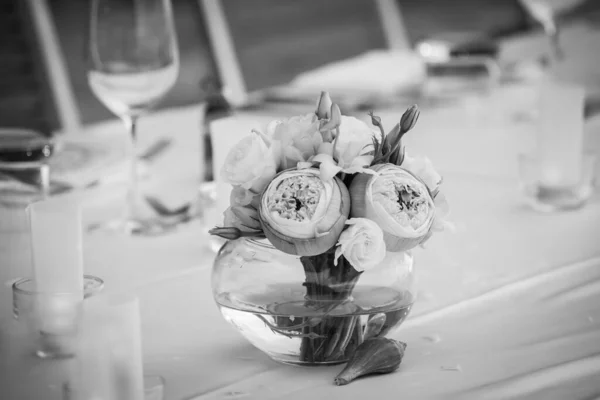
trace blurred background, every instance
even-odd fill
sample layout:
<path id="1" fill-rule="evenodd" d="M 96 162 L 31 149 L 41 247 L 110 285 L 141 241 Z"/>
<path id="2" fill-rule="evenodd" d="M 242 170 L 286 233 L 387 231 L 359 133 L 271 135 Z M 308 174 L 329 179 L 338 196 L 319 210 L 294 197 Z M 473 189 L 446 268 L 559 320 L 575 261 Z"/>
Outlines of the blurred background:
<path id="1" fill-rule="evenodd" d="M 33 128 L 47 135 L 60 130 L 69 118 L 84 125 L 115 118 L 92 94 L 87 81 L 85 53 L 89 16 L 89 2 L 64 0 L 2 0 L 0 8 L 0 126 Z M 251 0 L 223 0 L 220 4 L 231 35 L 238 61 L 244 77 L 246 90 L 251 91 L 284 84 L 301 73 L 335 61 L 350 58 L 371 50 L 389 47 L 390 39 L 376 1 L 370 0 Z M 449 32 L 467 32 L 494 40 L 543 29 L 518 0 L 397 0 L 389 10 L 387 15 L 402 31 L 393 45 L 412 47 L 422 39 Z M 207 22 L 214 19 L 201 0 L 173 0 L 181 63 L 179 77 L 174 87 L 157 108 L 170 108 L 207 101 L 217 103 L 221 88 L 221 77 L 215 57 L 215 41 L 209 40 Z M 600 1 L 557 0 L 557 18 L 594 20 L 600 9 Z"/>

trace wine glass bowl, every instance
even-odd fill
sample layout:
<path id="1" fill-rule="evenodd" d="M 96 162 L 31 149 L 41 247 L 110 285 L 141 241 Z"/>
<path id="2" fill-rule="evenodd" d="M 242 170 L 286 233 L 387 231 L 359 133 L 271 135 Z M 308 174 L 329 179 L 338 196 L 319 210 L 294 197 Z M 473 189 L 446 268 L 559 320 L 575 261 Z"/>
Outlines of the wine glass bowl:
<path id="1" fill-rule="evenodd" d="M 139 194 L 137 182 L 136 149 L 137 122 L 139 118 L 150 111 L 169 91 L 176 81 L 179 70 L 179 56 L 170 0 L 92 0 L 91 8 L 89 38 L 87 51 L 88 65 L 88 82 L 93 93 L 110 111 L 122 119 L 131 136 L 131 167 L 126 217 L 122 220 L 109 222 L 107 226 L 110 230 L 117 229 L 129 234 L 143 234 L 160 231 L 162 226 L 156 217 L 145 217 L 139 205 L 143 203 Z"/>

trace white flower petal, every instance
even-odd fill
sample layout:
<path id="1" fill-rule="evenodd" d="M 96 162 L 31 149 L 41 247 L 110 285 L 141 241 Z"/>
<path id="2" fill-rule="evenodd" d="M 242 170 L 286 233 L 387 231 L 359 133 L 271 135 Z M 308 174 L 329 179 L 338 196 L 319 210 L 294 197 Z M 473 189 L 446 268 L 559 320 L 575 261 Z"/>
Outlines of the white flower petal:
<path id="1" fill-rule="evenodd" d="M 312 162 L 327 163 L 335 164 L 335 162 L 332 156 L 327 154 L 318 154 L 311 158 Z"/>
<path id="2" fill-rule="evenodd" d="M 435 169 L 430 159 L 426 157 L 420 156 L 412 157 L 406 154 L 401 167 L 412 173 L 423 181 L 431 192 L 435 192 L 442 180 L 441 176 Z"/>
<path id="3" fill-rule="evenodd" d="M 320 165 L 320 171 L 321 179 L 325 182 L 327 182 L 333 179 L 337 173 L 341 171 L 343 169 L 342 168 L 332 163 L 324 162 L 323 161 Z"/>
<path id="4" fill-rule="evenodd" d="M 297 165 L 297 169 L 305 169 L 312 168 L 313 164 L 312 162 L 298 162 Z"/>
<path id="5" fill-rule="evenodd" d="M 256 181 L 262 178 L 270 179 L 275 175 L 277 166 L 272 150 L 268 147 L 260 136 L 256 134 L 251 134 L 235 144 L 228 154 L 221 170 L 221 176 L 225 182 L 235 185 L 239 185 L 246 189 L 251 189 Z"/>

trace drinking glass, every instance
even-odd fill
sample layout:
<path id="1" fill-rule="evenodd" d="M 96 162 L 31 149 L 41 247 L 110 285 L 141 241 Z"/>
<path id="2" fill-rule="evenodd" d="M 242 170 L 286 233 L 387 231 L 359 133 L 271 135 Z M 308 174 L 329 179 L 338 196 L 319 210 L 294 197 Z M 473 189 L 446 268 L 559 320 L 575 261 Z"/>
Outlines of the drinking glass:
<path id="1" fill-rule="evenodd" d="M 68 358 L 73 356 L 75 352 L 75 339 L 77 332 L 77 326 L 80 312 L 81 300 L 91 297 L 102 291 L 104 284 L 102 279 L 89 275 L 85 275 L 82 292 L 62 293 L 39 292 L 36 288 L 35 281 L 30 278 L 22 278 L 13 283 L 12 288 L 13 310 L 13 317 L 23 322 L 25 330 L 22 337 L 33 345 L 35 355 L 41 358 Z"/>
<path id="2" fill-rule="evenodd" d="M 158 218 L 143 217 L 141 199 L 138 194 L 136 141 L 138 120 L 162 99 L 175 83 L 179 69 L 179 59 L 176 36 L 170 0 L 92 0 L 87 55 L 89 62 L 88 81 L 92 91 L 103 104 L 123 121 L 131 136 L 131 164 L 126 213 L 124 218 L 118 221 L 111 221 L 105 225 L 110 230 L 117 230 L 130 234 L 161 233 L 165 228 Z"/>
<path id="3" fill-rule="evenodd" d="M 49 193 L 50 183 L 48 160 L 54 152 L 55 143 L 53 139 L 33 130 L 13 128 L 0 129 L 0 203 L 7 205 L 18 205 L 47 197 Z"/>

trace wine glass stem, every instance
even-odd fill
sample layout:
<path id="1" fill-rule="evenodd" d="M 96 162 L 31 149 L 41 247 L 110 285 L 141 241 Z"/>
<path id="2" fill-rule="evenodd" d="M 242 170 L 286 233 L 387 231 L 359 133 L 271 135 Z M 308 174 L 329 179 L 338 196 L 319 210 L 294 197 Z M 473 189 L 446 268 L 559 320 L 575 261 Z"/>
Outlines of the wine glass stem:
<path id="1" fill-rule="evenodd" d="M 137 153 L 137 117 L 128 116 L 123 118 L 126 126 L 129 131 L 131 137 L 130 176 L 127 197 L 127 211 L 126 217 L 130 220 L 136 219 L 137 215 L 138 185 L 138 177 L 137 168 L 138 164 Z"/>

